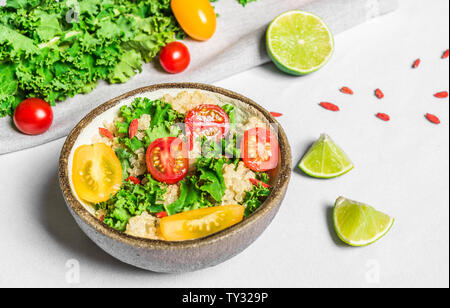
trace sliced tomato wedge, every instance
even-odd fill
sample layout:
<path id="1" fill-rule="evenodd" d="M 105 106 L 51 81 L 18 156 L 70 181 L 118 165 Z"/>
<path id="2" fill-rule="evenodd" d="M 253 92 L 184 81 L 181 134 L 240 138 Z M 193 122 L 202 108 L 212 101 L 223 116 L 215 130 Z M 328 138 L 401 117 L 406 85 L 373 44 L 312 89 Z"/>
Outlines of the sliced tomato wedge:
<path id="1" fill-rule="evenodd" d="M 155 180 L 169 184 L 175 184 L 184 178 L 187 173 L 189 164 L 188 155 L 188 150 L 186 144 L 181 139 L 174 137 L 168 137 L 157 139 L 152 143 L 151 143 L 147 150 L 146 157 L 147 169 Z"/>
<path id="2" fill-rule="evenodd" d="M 203 137 L 210 139 L 214 138 L 218 141 L 223 138 L 229 133 L 230 123 L 228 115 L 220 106 L 208 104 L 200 105 L 190 111 L 187 115 L 185 121 L 187 133 L 190 143 L 190 149 L 194 148 L 193 147 L 194 138 Z"/>
<path id="3" fill-rule="evenodd" d="M 245 209 L 245 207 L 240 205 L 226 205 L 220 206 L 199 209 L 173 215 L 162 218 L 160 222 L 160 228 L 163 238 L 168 241 L 180 241 L 196 239 L 218 232 L 242 221 Z"/>
<path id="4" fill-rule="evenodd" d="M 279 150 L 279 146 L 278 141 L 274 133 L 267 129 L 261 127 L 257 127 L 246 131 L 245 132 L 241 142 L 242 157 L 245 165 L 252 170 L 258 172 L 264 172 L 275 168 L 278 164 Z"/>
<path id="5" fill-rule="evenodd" d="M 107 201 L 111 196 L 119 191 L 122 181 L 122 168 L 119 160 L 112 148 L 103 143 L 98 143 L 91 145 L 82 145 L 75 150 L 72 169 L 72 179 L 75 190 L 79 198 L 87 202 L 96 203 Z"/>

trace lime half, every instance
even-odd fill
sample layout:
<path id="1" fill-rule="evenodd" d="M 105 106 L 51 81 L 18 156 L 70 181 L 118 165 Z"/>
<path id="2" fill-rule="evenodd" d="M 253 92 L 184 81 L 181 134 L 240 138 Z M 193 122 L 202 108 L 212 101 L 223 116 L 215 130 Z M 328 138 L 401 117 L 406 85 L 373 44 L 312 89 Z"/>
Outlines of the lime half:
<path id="1" fill-rule="evenodd" d="M 299 166 L 302 171 L 311 176 L 317 178 L 335 178 L 348 172 L 354 167 L 351 161 L 341 148 L 335 144 L 331 138 L 327 134 L 322 134 L 320 138 L 314 143 L 302 159 Z"/>
<path id="2" fill-rule="evenodd" d="M 316 71 L 326 64 L 330 58 L 334 50 L 334 42 L 332 33 L 322 19 L 317 16 L 307 12 L 296 10 L 292 10 L 284 13 L 277 17 L 270 25 L 267 31 L 266 37 L 268 54 L 278 68 L 287 73 L 295 75 L 304 75 Z"/>
<path id="3" fill-rule="evenodd" d="M 394 219 L 387 215 L 374 209 L 374 208 L 368 205 L 347 199 L 343 197 L 339 197 L 336 201 L 333 214 L 334 226 L 337 233 L 340 239 L 347 244 L 353 246 L 366 246 L 375 242 L 384 236 L 390 229 L 394 223 Z"/>

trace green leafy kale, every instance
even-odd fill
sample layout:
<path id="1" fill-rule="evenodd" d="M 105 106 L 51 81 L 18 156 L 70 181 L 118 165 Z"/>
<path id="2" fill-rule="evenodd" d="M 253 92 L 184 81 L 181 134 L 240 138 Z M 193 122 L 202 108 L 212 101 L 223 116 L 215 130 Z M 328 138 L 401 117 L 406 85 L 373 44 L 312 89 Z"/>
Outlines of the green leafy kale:
<path id="1" fill-rule="evenodd" d="M 0 117 L 12 114 L 18 102 L 27 97 L 39 97 L 51 103 L 64 100 L 77 94 L 90 92 L 95 88 L 99 80 L 105 80 L 111 83 L 123 83 L 142 70 L 142 63 L 151 61 L 163 46 L 184 34 L 178 25 L 170 9 L 170 0 L 58 0 L 7 0 L 6 5 L 0 8 Z"/>
<path id="2" fill-rule="evenodd" d="M 147 98 L 136 98 L 130 106 L 123 106 L 120 111 L 120 115 L 125 121 L 115 123 L 119 133 L 124 134 L 128 134 L 129 126 L 132 120 L 139 119 L 142 115 L 147 114 L 151 117 L 150 127 L 146 131 L 146 136 L 143 142 L 139 141 L 136 137 L 131 140 L 126 137 L 120 139 L 120 142 L 123 143 L 134 152 L 136 150 L 142 147 L 148 147 L 155 139 L 173 136 L 178 136 L 182 132 L 180 128 L 173 125 L 179 122 L 184 122 L 184 116 L 173 109 L 171 105 L 160 100 L 156 100 L 152 101 Z"/>
<path id="3" fill-rule="evenodd" d="M 171 215 L 185 211 L 212 206 L 215 204 L 220 203 L 225 193 L 226 188 L 223 176 L 222 168 L 228 159 L 224 157 L 220 158 L 210 157 L 199 157 L 196 162 L 197 170 L 195 174 L 187 177 L 181 182 L 179 198 L 173 203 L 167 206 L 166 207 L 167 213 Z"/>
<path id="4" fill-rule="evenodd" d="M 141 214 L 145 211 L 152 213 L 156 213 L 164 211 L 163 201 L 163 197 L 166 191 L 166 185 L 155 180 L 149 175 L 147 175 L 148 182 L 144 185 L 137 185 L 130 182 L 123 182 L 122 186 L 118 193 L 112 196 L 110 200 L 95 205 L 95 210 L 104 210 L 106 213 L 103 220 L 104 223 L 113 228 L 120 231 L 124 231 L 130 218 Z"/>
<path id="5" fill-rule="evenodd" d="M 264 201 L 270 194 L 270 188 L 263 187 L 260 183 L 258 186 L 254 186 L 252 190 L 246 193 L 246 195 L 244 198 L 244 204 L 246 207 L 244 214 L 244 217 L 247 217 L 253 213 L 261 206 Z"/>

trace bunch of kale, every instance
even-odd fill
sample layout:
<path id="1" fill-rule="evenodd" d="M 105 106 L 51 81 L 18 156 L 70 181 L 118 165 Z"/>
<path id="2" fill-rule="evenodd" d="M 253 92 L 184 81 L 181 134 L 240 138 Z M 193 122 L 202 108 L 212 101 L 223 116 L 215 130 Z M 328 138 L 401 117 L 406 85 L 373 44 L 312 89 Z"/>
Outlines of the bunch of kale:
<path id="1" fill-rule="evenodd" d="M 169 0 L 7 0 L 6 6 L 0 8 L 0 117 L 11 115 L 19 102 L 26 97 L 39 97 L 53 104 L 80 93 L 88 93 L 95 88 L 99 80 L 105 80 L 111 83 L 123 83 L 142 70 L 143 61 L 150 62 L 163 46 L 183 34 L 171 12 Z"/>

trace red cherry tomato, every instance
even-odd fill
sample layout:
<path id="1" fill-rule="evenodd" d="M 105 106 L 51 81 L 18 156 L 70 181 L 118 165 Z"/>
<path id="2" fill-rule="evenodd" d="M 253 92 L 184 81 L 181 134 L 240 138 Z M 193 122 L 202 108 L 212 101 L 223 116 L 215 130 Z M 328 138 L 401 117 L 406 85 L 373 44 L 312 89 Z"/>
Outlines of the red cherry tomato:
<path id="1" fill-rule="evenodd" d="M 169 184 L 175 184 L 184 178 L 187 173 L 189 164 L 187 147 L 181 139 L 174 137 L 158 138 L 151 144 L 147 150 L 146 157 L 147 169 L 155 180 Z"/>
<path id="2" fill-rule="evenodd" d="M 15 124 L 18 130 L 25 134 L 32 135 L 36 135 L 41 134 L 47 131 L 51 125 L 53 121 L 53 113 L 51 108 L 49 104 L 43 100 L 36 98 L 30 98 L 23 101 L 16 107 L 13 118 Z"/>
<path id="3" fill-rule="evenodd" d="M 168 72 L 174 74 L 182 72 L 189 66 L 190 60 L 190 54 L 188 48 L 183 43 L 179 42 L 171 42 L 162 49 L 160 53 L 160 62 L 162 67 Z"/>
<path id="4" fill-rule="evenodd" d="M 264 172 L 275 168 L 278 164 L 279 148 L 278 142 L 276 137 L 270 130 L 260 127 L 256 127 L 245 132 L 241 144 L 242 157 L 245 165 L 252 170 L 258 172 Z"/>
<path id="5" fill-rule="evenodd" d="M 215 137 L 217 141 L 225 137 L 229 133 L 230 123 L 227 113 L 220 107 L 216 105 L 210 105 L 206 104 L 204 105 L 200 105 L 191 110 L 186 116 L 185 121 L 188 138 L 189 136 L 191 150 L 193 146 L 194 137 L 202 137 L 204 136 L 210 139 Z"/>

